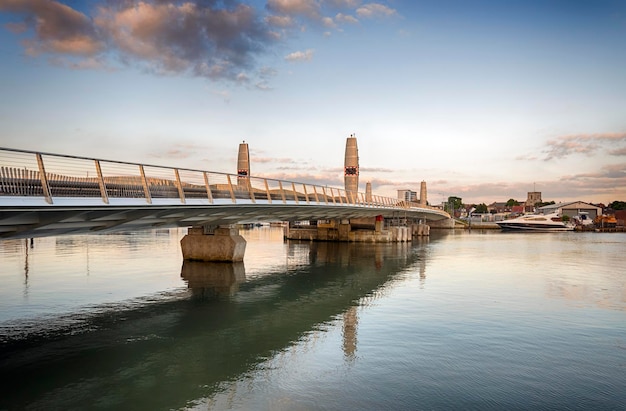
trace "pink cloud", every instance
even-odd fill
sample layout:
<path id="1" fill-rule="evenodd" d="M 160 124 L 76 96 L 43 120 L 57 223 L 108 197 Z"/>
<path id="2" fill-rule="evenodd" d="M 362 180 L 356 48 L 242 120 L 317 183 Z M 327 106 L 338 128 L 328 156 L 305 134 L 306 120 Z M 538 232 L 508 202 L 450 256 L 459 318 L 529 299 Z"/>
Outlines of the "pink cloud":
<path id="1" fill-rule="evenodd" d="M 546 143 L 547 148 L 543 151 L 546 155 L 545 160 L 557 159 L 566 157 L 573 154 L 582 154 L 591 155 L 601 148 L 611 144 L 620 143 L 626 143 L 626 133 L 598 133 L 594 134 L 582 134 L 561 136 Z"/>

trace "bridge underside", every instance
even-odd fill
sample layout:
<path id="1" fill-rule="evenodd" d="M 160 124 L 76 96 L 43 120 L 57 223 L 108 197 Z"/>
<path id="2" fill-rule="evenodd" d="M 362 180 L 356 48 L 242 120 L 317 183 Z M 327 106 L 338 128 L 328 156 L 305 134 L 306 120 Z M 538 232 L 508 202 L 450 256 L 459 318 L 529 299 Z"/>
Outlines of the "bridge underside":
<path id="1" fill-rule="evenodd" d="M 421 209 L 407 210 L 359 207 L 347 205 L 258 204 L 246 204 L 177 205 L 121 205 L 65 206 L 59 205 L 3 207 L 0 212 L 0 238 L 22 238 L 91 233 L 100 233 L 146 229 L 211 225 L 219 226 L 250 222 L 295 221 L 372 217 L 379 215 L 389 219 L 396 217 L 434 221 L 447 218 L 443 214 Z"/>

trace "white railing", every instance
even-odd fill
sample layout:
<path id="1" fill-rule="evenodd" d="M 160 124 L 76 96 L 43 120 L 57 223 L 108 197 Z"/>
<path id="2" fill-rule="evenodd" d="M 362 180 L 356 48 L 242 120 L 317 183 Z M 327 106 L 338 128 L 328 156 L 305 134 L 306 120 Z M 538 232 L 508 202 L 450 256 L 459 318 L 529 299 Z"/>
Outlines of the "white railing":
<path id="1" fill-rule="evenodd" d="M 297 182 L 198 170 L 167 167 L 36 152 L 24 150 L 0 148 L 0 197 L 14 196 L 43 198 L 50 205 L 60 198 L 99 198 L 104 205 L 116 198 L 144 199 L 147 204 L 152 204 L 155 199 L 175 199 L 183 205 L 194 199 L 202 199 L 210 204 L 214 202 L 279 204 L 353 206 L 402 209 L 433 209 L 427 206 L 402 201 L 389 197 L 348 192 L 343 189 Z"/>

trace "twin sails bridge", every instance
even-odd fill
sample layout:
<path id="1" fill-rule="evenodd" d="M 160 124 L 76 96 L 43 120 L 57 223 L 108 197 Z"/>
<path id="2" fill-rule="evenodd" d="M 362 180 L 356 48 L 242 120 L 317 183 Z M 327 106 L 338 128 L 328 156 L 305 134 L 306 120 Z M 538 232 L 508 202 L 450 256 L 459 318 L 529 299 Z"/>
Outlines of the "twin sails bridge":
<path id="1" fill-rule="evenodd" d="M 236 223 L 346 219 L 379 217 L 431 221 L 449 219 L 449 215 L 441 210 L 421 204 L 365 193 L 318 185 L 219 172 L 159 166 L 4 148 L 0 148 L 0 238 L 26 238 L 71 234 L 137 230 L 172 227 L 231 226 Z"/>

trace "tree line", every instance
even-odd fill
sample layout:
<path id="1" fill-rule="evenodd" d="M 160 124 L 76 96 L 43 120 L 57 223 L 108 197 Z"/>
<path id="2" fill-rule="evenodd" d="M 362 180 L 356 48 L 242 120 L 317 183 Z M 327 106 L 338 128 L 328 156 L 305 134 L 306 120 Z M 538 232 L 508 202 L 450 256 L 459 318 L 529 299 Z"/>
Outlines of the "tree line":
<path id="1" fill-rule="evenodd" d="M 446 204 L 444 204 L 444 212 L 453 213 L 455 209 L 456 211 L 467 207 L 462 201 L 462 197 L 450 196 Z M 470 207 L 475 209 L 472 213 L 482 214 L 489 213 L 488 207 L 484 202 L 479 204 L 471 204 Z M 614 210 L 626 210 L 626 201 L 614 201 L 608 204 L 607 208 Z M 522 204 L 522 203 L 512 198 L 506 202 L 506 207 L 518 206 Z M 555 201 L 551 201 L 547 202 L 537 202 L 534 207 L 539 208 L 548 205 L 554 205 Z"/>

